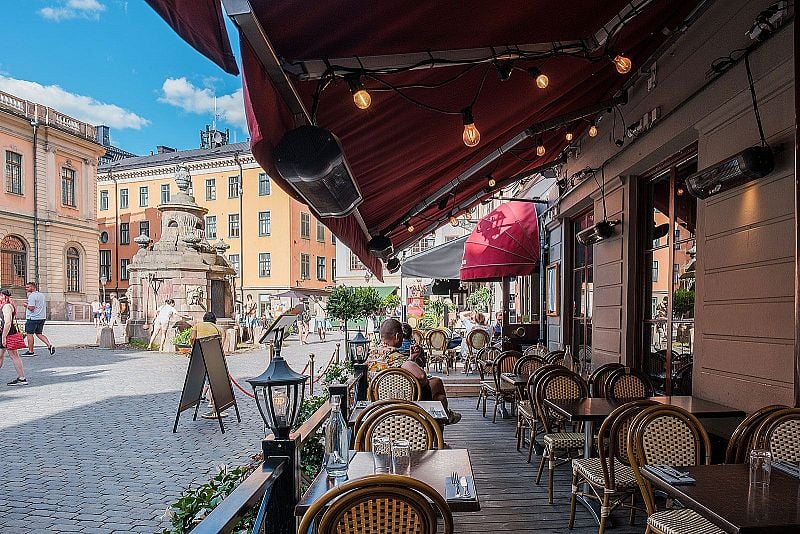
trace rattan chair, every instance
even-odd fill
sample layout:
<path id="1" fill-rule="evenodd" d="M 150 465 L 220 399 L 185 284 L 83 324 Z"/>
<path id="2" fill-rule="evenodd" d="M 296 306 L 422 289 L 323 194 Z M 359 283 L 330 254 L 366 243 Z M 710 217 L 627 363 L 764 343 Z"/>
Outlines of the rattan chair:
<path id="1" fill-rule="evenodd" d="M 483 401 L 483 415 L 485 418 L 486 412 L 486 402 L 494 388 L 494 373 L 493 364 L 502 351 L 492 346 L 480 350 L 477 356 L 476 364 L 479 374 L 479 394 L 476 409 L 480 409 Z"/>
<path id="2" fill-rule="evenodd" d="M 549 364 L 564 365 L 565 359 L 565 351 L 559 350 L 554 351 L 550 351 L 544 356 L 544 360 Z"/>
<path id="3" fill-rule="evenodd" d="M 755 444 L 757 448 L 765 448 L 771 451 L 773 461 L 780 460 L 795 463 L 800 462 L 800 408 L 785 408 L 772 413 L 765 418 L 756 432 Z"/>
<path id="4" fill-rule="evenodd" d="M 367 395 L 368 400 L 373 401 L 388 399 L 397 399 L 409 401 L 415 401 L 420 400 L 421 394 L 421 387 L 419 381 L 409 372 L 404 369 L 397 367 L 392 367 L 379 372 L 371 381 L 368 388 Z"/>
<path id="5" fill-rule="evenodd" d="M 747 416 L 735 429 L 728 443 L 725 454 L 725 464 L 735 464 L 748 463 L 750 451 L 755 447 L 756 432 L 765 419 L 772 414 L 788 407 L 784 405 L 771 405 L 759 409 Z"/>
<path id="6" fill-rule="evenodd" d="M 446 534 L 453 534 L 453 518 L 448 505 L 439 492 L 423 482 L 407 476 L 390 474 L 375 474 L 342 483 L 329 490 L 311 505 L 300 521 L 298 533 L 341 534 L 383 533 L 404 534 L 434 534 L 441 530 Z M 443 524 L 440 530 L 438 523 L 441 516 Z"/>
<path id="7" fill-rule="evenodd" d="M 537 385 L 535 396 L 536 407 L 545 432 L 542 440 L 544 444 L 544 450 L 535 482 L 539 485 L 546 461 L 548 465 L 548 493 L 549 503 L 553 504 L 553 491 L 554 471 L 556 466 L 569 462 L 582 453 L 585 442 L 583 432 L 565 432 L 565 420 L 544 404 L 545 400 L 576 401 L 589 396 L 588 385 L 579 375 L 563 367 L 545 373 Z"/>
<path id="8" fill-rule="evenodd" d="M 532 345 L 527 347 L 523 352 L 524 356 L 532 355 L 544 358 L 548 351 L 546 347 L 540 343 L 535 344 L 537 345 Z"/>
<path id="9" fill-rule="evenodd" d="M 437 328 L 428 332 L 426 341 L 429 349 L 428 362 L 429 369 L 435 365 L 439 366 L 439 369 L 449 375 L 449 370 L 453 364 L 456 350 L 447 348 L 450 339 L 449 332 L 442 328 Z"/>
<path id="10" fill-rule="evenodd" d="M 489 346 L 491 340 L 487 331 L 479 328 L 475 328 L 470 331 L 466 337 L 467 356 L 464 362 L 464 373 L 467 373 L 471 371 L 473 367 L 477 367 L 477 357 L 481 349 Z"/>
<path id="11" fill-rule="evenodd" d="M 692 383 L 693 365 L 690 361 L 689 363 L 685 363 L 675 368 L 672 378 L 672 395 L 692 395 Z"/>
<path id="12" fill-rule="evenodd" d="M 516 432 L 518 452 L 525 443 L 525 434 L 529 432 L 527 463 L 531 462 L 532 455 L 534 448 L 535 439 L 539 432 L 538 415 L 535 404 L 535 392 L 538 385 L 538 381 L 548 372 L 560 368 L 556 365 L 549 365 L 545 364 L 534 371 L 529 376 L 525 387 L 527 399 L 518 403 L 517 410 L 517 428 Z"/>
<path id="13" fill-rule="evenodd" d="M 599 534 L 604 534 L 610 512 L 619 507 L 630 507 L 630 525 L 634 523 L 636 509 L 634 505 L 637 483 L 628 459 L 626 440 L 631 421 L 644 409 L 657 403 L 650 400 L 637 400 L 618 407 L 603 421 L 597 435 L 597 443 L 598 457 L 576 459 L 572 461 L 573 474 L 570 510 L 569 529 L 573 528 L 576 509 L 577 496 L 581 495 L 596 500 L 601 503 Z M 586 483 L 591 491 L 586 493 L 580 489 Z"/>
<path id="14" fill-rule="evenodd" d="M 625 366 L 619 363 L 606 363 L 595 369 L 588 378 L 587 381 L 589 385 L 591 396 L 595 398 L 605 398 L 605 381 L 610 373 Z"/>
<path id="15" fill-rule="evenodd" d="M 511 412 L 515 414 L 516 388 L 511 384 L 501 379 L 502 373 L 511 373 L 516 363 L 523 355 L 517 351 L 503 351 L 492 364 L 493 374 L 493 385 L 487 390 L 489 395 L 494 397 L 493 423 L 495 423 L 498 408 L 501 402 L 507 402 L 511 403 Z M 484 416 L 485 414 L 485 401 L 484 403 Z"/>
<path id="16" fill-rule="evenodd" d="M 440 449 L 444 448 L 442 429 L 434 418 L 425 410 L 415 405 L 393 405 L 385 406 L 372 412 L 362 421 L 354 441 L 354 448 L 358 451 L 371 451 L 373 436 L 388 436 L 392 439 L 408 439 L 412 450 L 421 450 Z"/>
<path id="17" fill-rule="evenodd" d="M 710 443 L 707 433 L 695 416 L 678 407 L 666 405 L 656 405 L 645 409 L 635 417 L 630 426 L 627 439 L 627 455 L 645 504 L 648 515 L 646 532 L 656 534 L 723 534 L 722 530 L 693 510 L 687 509 L 672 509 L 657 511 L 651 483 L 641 475 L 641 466 L 648 465 L 691 466 L 710 463 L 711 451 Z"/>
<path id="18" fill-rule="evenodd" d="M 414 405 L 413 402 L 399 399 L 385 399 L 372 402 L 358 414 L 353 426 L 353 435 L 356 435 L 364 419 L 372 413 L 386 406 L 410 405 Z"/>
<path id="19" fill-rule="evenodd" d="M 547 365 L 541 357 L 530 355 L 524 355 L 518 359 L 513 368 L 512 373 L 520 376 L 527 380 L 537 369 Z M 521 402 L 525 402 L 529 399 L 526 386 L 518 386 L 515 392 L 515 405 L 518 409 Z M 517 413 L 518 420 L 517 431 L 518 444 L 517 451 L 520 447 L 519 436 L 520 423 L 521 421 L 518 411 Z"/>
<path id="20" fill-rule="evenodd" d="M 648 377 L 645 373 L 626 367 L 622 367 L 608 374 L 606 380 L 604 390 L 607 399 L 617 402 L 625 402 L 648 398 L 654 396 L 654 388 Z"/>
<path id="21" fill-rule="evenodd" d="M 426 338 L 425 332 L 421 330 L 417 329 L 412 329 L 412 340 L 417 344 L 424 347 L 426 342 L 425 340 Z"/>

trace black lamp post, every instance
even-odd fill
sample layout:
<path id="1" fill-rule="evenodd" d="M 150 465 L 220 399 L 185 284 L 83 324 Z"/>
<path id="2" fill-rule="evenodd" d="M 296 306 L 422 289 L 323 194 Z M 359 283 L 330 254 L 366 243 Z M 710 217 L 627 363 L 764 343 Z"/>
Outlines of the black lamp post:
<path id="1" fill-rule="evenodd" d="M 364 337 L 360 330 L 359 330 L 355 337 L 349 341 L 349 355 L 351 363 L 355 365 L 365 363 L 369 354 L 369 350 L 370 340 Z"/>
<path id="2" fill-rule="evenodd" d="M 287 440 L 299 413 L 304 397 L 304 385 L 309 377 L 295 372 L 290 368 L 279 352 L 264 372 L 260 376 L 247 380 L 253 388 L 258 409 L 266 427 L 270 428 L 277 439 Z"/>

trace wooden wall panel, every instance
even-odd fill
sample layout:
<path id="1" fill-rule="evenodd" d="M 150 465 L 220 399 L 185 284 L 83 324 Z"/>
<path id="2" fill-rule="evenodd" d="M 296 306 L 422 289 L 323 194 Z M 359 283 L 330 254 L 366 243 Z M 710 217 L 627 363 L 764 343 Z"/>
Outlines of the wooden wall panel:
<path id="1" fill-rule="evenodd" d="M 622 325 L 622 311 L 620 307 L 616 306 L 607 307 L 595 306 L 592 320 L 594 328 L 621 329 Z"/>
<path id="2" fill-rule="evenodd" d="M 785 173 L 775 173 L 762 181 L 751 182 L 737 193 L 721 195 L 719 199 L 710 198 L 706 207 L 704 220 L 706 237 L 713 238 L 719 234 L 754 225 L 763 225 L 765 221 L 783 216 L 792 216 L 793 212 L 792 193 L 793 195 L 792 181 L 786 179 L 790 174 Z"/>
<path id="3" fill-rule="evenodd" d="M 602 286 L 618 285 L 622 283 L 622 264 L 618 262 L 602 265 L 596 265 L 594 269 L 594 281 L 595 287 Z"/>
<path id="4" fill-rule="evenodd" d="M 621 334 L 620 330 L 611 330 L 599 328 L 595 326 L 593 329 L 593 350 L 602 351 L 619 354 L 621 351 Z"/>
<path id="5" fill-rule="evenodd" d="M 743 375 L 738 375 L 723 371 L 694 368 L 694 384 L 702 384 L 699 391 L 695 385 L 694 394 L 709 400 L 751 412 L 761 407 L 771 404 L 784 404 L 791 405 L 793 401 L 793 386 L 782 383 L 768 382 Z"/>
<path id="6" fill-rule="evenodd" d="M 704 277 L 705 303 L 723 302 L 733 300 L 751 299 L 762 300 L 793 296 L 793 287 L 786 282 L 794 276 L 794 267 L 792 263 L 785 260 L 781 262 L 705 273 Z"/>
<path id="7" fill-rule="evenodd" d="M 793 299 L 781 302 L 727 302 L 716 304 L 700 303 L 700 309 L 695 311 L 704 317 L 702 333 L 740 337 L 749 337 L 773 340 L 773 339 L 794 340 L 793 321 L 786 320 L 793 317 Z"/>
<path id="8" fill-rule="evenodd" d="M 770 224 L 749 228 L 705 241 L 705 248 L 697 253 L 705 255 L 701 258 L 707 270 L 725 267 L 733 268 L 744 265 L 758 263 L 779 258 L 794 258 L 794 247 L 792 241 L 786 237 L 794 234 L 794 222 L 792 217 L 786 217 Z"/>
<path id="9" fill-rule="evenodd" d="M 622 303 L 622 285 L 613 285 L 611 286 L 595 286 L 594 293 L 594 301 L 597 306 L 619 306 L 621 309 Z"/>
<path id="10" fill-rule="evenodd" d="M 702 365 L 707 369 L 724 370 L 734 374 L 749 375 L 755 379 L 772 381 L 790 384 L 793 378 L 785 371 L 785 362 L 792 357 L 793 343 L 789 342 L 765 341 L 759 339 L 737 338 L 733 339 L 729 338 L 706 335 L 703 343 L 705 351 Z"/>

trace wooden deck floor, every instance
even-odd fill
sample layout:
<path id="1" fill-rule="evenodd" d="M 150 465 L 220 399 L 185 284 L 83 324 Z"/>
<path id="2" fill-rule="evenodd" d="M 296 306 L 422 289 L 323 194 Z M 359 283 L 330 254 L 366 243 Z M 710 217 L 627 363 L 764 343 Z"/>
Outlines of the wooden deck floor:
<path id="1" fill-rule="evenodd" d="M 515 419 L 503 420 L 499 418 L 494 425 L 491 419 L 492 402 L 489 402 L 486 419 L 475 408 L 476 398 L 463 397 L 451 400 L 451 407 L 464 415 L 458 425 L 446 426 L 445 439 L 450 446 L 469 449 L 481 506 L 481 512 L 455 514 L 456 533 L 555 533 L 596 534 L 597 527 L 586 509 L 578 504 L 575 527 L 571 532 L 568 527 L 571 469 L 566 465 L 556 469 L 554 505 L 547 504 L 546 470 L 539 487 L 534 483 L 540 457 L 534 455 L 531 464 L 526 463 L 527 451 L 516 452 Z M 637 514 L 636 527 L 628 526 L 627 511 L 619 511 L 612 515 L 616 527 L 607 529 L 607 534 L 631 534 L 644 532 L 644 513 Z"/>

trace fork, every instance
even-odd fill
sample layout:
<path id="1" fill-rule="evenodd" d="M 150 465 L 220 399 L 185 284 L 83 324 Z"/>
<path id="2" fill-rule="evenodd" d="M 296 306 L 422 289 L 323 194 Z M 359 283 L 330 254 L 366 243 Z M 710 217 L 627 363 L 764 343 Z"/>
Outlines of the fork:
<path id="1" fill-rule="evenodd" d="M 459 480 L 459 486 L 464 488 L 463 489 L 462 496 L 466 498 L 472 497 L 471 496 L 470 491 L 468 486 L 468 482 L 466 476 L 462 476 Z"/>
<path id="2" fill-rule="evenodd" d="M 451 483 L 455 488 L 455 498 L 459 498 L 462 496 L 461 493 L 461 488 L 459 484 L 459 476 L 457 472 L 453 471 L 451 475 Z"/>

